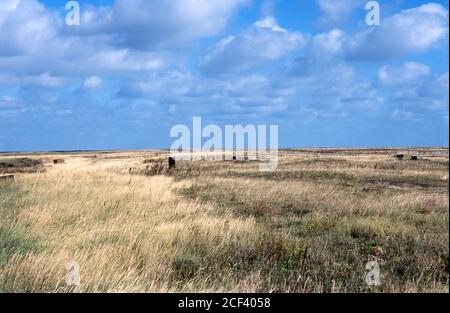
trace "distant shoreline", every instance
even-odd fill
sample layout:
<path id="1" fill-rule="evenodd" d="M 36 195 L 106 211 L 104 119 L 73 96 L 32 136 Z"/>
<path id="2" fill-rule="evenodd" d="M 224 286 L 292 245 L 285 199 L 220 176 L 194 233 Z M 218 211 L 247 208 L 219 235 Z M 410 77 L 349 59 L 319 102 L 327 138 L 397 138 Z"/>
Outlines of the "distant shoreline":
<path id="1" fill-rule="evenodd" d="M 400 147 L 308 147 L 286 148 L 280 148 L 277 150 L 282 151 L 310 152 L 319 151 L 327 152 L 325 151 L 362 151 L 391 150 L 395 151 L 400 150 L 449 150 L 449 147 L 438 146 L 420 147 L 404 147 L 398 146 Z M 90 153 L 105 154 L 123 152 L 153 152 L 170 151 L 166 148 L 155 148 L 153 149 L 131 149 L 129 150 L 125 149 L 123 150 L 117 149 L 84 150 L 65 150 L 43 151 L 0 151 L 0 155 L 32 154 L 36 155 L 57 154 L 81 154 Z"/>

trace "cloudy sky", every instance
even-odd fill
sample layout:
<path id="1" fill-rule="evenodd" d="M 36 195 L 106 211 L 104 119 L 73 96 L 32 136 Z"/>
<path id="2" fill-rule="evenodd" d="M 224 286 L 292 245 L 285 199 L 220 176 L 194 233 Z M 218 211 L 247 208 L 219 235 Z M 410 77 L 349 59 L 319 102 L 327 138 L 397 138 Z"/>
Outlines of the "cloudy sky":
<path id="1" fill-rule="evenodd" d="M 359 0 L 151 0 L 80 0 L 81 18 L 79 27 L 65 24 L 65 0 L 0 0 L 0 151 L 43 150 L 168 148 L 174 139 L 170 138 L 170 128 L 177 123 L 192 124 L 192 116 L 201 116 L 205 124 L 279 124 L 280 147 L 448 146 L 449 111 L 448 36 L 448 1 L 391 0 L 381 2 L 381 26 L 368 26 L 365 22 L 367 1 Z"/>

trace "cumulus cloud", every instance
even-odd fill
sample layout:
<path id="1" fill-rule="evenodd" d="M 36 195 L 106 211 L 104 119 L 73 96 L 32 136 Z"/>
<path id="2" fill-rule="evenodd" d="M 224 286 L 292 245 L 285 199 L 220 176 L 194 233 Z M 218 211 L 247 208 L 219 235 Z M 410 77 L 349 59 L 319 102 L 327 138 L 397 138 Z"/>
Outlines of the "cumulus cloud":
<path id="1" fill-rule="evenodd" d="M 268 17 L 256 22 L 245 31 L 235 36 L 230 36 L 217 43 L 206 55 L 202 60 L 200 66 L 201 71 L 208 76 L 217 76 L 219 77 L 237 73 L 251 69 L 256 69 L 262 66 L 267 62 L 276 60 L 286 55 L 290 52 L 300 47 L 304 44 L 305 40 L 301 34 L 297 32 L 291 32 L 279 26 L 273 17 Z"/>
<path id="2" fill-rule="evenodd" d="M 439 111 L 444 114 L 448 113 L 448 103 L 449 99 L 448 94 L 449 90 L 448 83 L 448 72 L 443 74 L 437 75 L 433 74 L 429 66 L 419 63 L 413 62 L 409 62 L 402 65 L 396 66 L 383 66 L 378 72 L 378 81 L 384 92 L 389 94 L 391 105 L 413 112 L 422 112 L 425 110 Z M 397 117 L 403 117 L 400 113 Z"/>
<path id="3" fill-rule="evenodd" d="M 22 78 L 22 83 L 23 81 L 24 86 L 30 87 L 51 88 L 57 88 L 63 86 L 65 83 L 65 79 L 61 77 L 54 76 L 49 73 L 45 73 L 35 76 L 31 76 Z"/>
<path id="4" fill-rule="evenodd" d="M 6 0 L 5 4 L 3 1 L 0 7 L 0 56 L 17 56 L 40 48 L 41 43 L 52 39 L 55 35 L 55 18 L 47 11 L 43 5 L 36 1 L 20 0 Z"/>
<path id="5" fill-rule="evenodd" d="M 296 100 L 297 106 L 305 106 L 334 113 L 339 112 L 349 112 L 358 109 L 370 110 L 371 111 L 376 110 L 383 104 L 384 100 L 375 87 L 372 82 L 357 71 L 352 67 L 341 62 L 334 65 L 330 58 L 330 62 L 320 63 L 320 59 L 296 58 L 286 69 L 286 76 L 284 85 L 290 84 L 290 88 L 293 93 L 292 98 Z"/>
<path id="6" fill-rule="evenodd" d="M 124 48 L 120 49 L 113 49 L 108 47 L 87 57 L 85 60 L 90 69 L 97 69 L 98 71 L 107 72 L 146 71 L 151 71 L 160 69 L 170 62 L 168 57 L 161 55 L 151 53 L 139 52 Z"/>
<path id="7" fill-rule="evenodd" d="M 399 66 L 383 66 L 378 72 L 378 79 L 381 84 L 391 86 L 402 85 L 402 86 L 411 84 L 416 83 L 424 79 L 431 74 L 431 69 L 427 65 L 415 62 L 409 62 Z"/>
<path id="8" fill-rule="evenodd" d="M 88 104 L 92 92 L 100 90 L 111 99 L 104 104 L 112 115 L 141 108 L 138 114 L 132 116 L 144 124 L 155 117 L 153 110 L 160 112 L 160 120 L 164 120 L 168 113 L 178 117 L 198 115 L 239 118 L 243 116 L 288 119 L 299 121 L 314 119 L 355 116 L 363 120 L 371 114 L 384 114 L 387 119 L 407 119 L 409 112 L 414 115 L 421 110 L 435 110 L 436 115 L 448 113 L 448 73 L 437 73 L 433 62 L 426 66 L 428 56 L 421 57 L 421 63 L 413 62 L 416 52 L 426 52 L 447 37 L 448 13 L 441 5 L 430 4 L 402 11 L 390 17 L 383 18 L 381 26 L 353 30 L 333 27 L 321 33 L 303 29 L 293 30 L 285 28 L 271 16 L 274 10 L 268 5 L 263 9 L 264 17 L 252 24 L 236 24 L 235 32 L 225 27 L 244 0 L 208 0 L 169 1 L 117 0 L 105 7 L 84 5 L 81 27 L 69 27 L 64 24 L 63 17 L 55 14 L 36 0 L 3 0 L 0 9 L 0 88 L 0 106 L 4 108 L 19 104 L 34 112 L 72 112 L 74 116 L 79 113 L 79 98 L 72 96 L 71 89 L 84 92 L 82 102 Z M 339 24 L 343 15 L 349 17 L 358 5 L 358 1 L 318 1 L 322 15 Z M 379 62 L 406 55 L 411 62 L 398 65 L 403 59 L 392 62 Z M 376 62 L 373 67 L 358 61 Z"/>
<path id="9" fill-rule="evenodd" d="M 358 73 L 351 67 L 344 64 L 334 64 L 330 61 L 323 65 L 318 58 L 311 71 L 307 73 L 295 69 L 297 61 L 291 63 L 282 70 L 276 70 L 267 74 L 257 74 L 241 75 L 232 79 L 218 79 L 212 80 L 206 77 L 197 77 L 181 73 L 152 77 L 144 80 L 127 83 L 119 91 L 118 96 L 125 98 L 146 98 L 161 104 L 176 105 L 178 114 L 191 115 L 199 111 L 209 115 L 221 115 L 240 114 L 258 116 L 264 116 L 289 112 L 290 117 L 301 115 L 306 119 L 305 111 L 314 112 L 315 119 L 325 116 L 341 115 L 355 110 L 374 111 L 383 104 L 383 100 L 370 81 Z"/>
<path id="10" fill-rule="evenodd" d="M 429 3 L 414 8 L 403 10 L 396 14 L 382 19 L 380 26 L 372 27 L 365 26 L 362 30 L 352 33 L 345 33 L 341 30 L 336 28 L 327 33 L 321 34 L 315 36 L 316 41 L 322 42 L 322 47 L 328 50 L 334 48 L 336 52 L 342 53 L 348 61 L 361 61 L 378 62 L 392 59 L 406 55 L 410 53 L 422 53 L 426 52 L 448 38 L 448 12 L 442 5 L 434 3 Z M 349 10 L 357 1 L 332 1 L 320 0 L 322 10 L 331 14 L 334 12 L 338 15 L 343 11 Z"/>
<path id="11" fill-rule="evenodd" d="M 193 77 L 188 73 L 184 73 L 176 71 L 172 71 L 162 74 L 154 74 L 146 78 L 129 82 L 123 85 L 117 93 L 118 96 L 122 98 L 149 98 L 167 102 L 174 98 L 182 96 L 187 93 L 189 89 L 189 85 L 193 84 Z M 170 94 L 166 92 L 170 89 Z"/>
<path id="12" fill-rule="evenodd" d="M 346 68 L 350 68 L 350 66 L 345 66 L 344 54 L 345 34 L 344 32 L 338 29 L 334 29 L 328 32 L 318 34 L 314 36 L 309 36 L 304 52 L 289 62 L 288 66 L 284 68 L 287 76 L 296 77 L 306 77 L 329 72 L 330 69 L 341 65 L 341 69 Z"/>
<path id="13" fill-rule="evenodd" d="M 326 33 L 322 33 L 315 36 L 313 40 L 313 46 L 317 49 L 316 52 L 324 51 L 325 53 L 332 54 L 341 54 L 343 50 L 343 42 L 345 35 L 343 31 L 339 29 L 334 29 Z"/>
<path id="14" fill-rule="evenodd" d="M 91 76 L 85 79 L 82 90 L 89 92 L 93 92 L 98 91 L 102 88 L 103 82 L 101 78 L 97 76 Z"/>
<path id="15" fill-rule="evenodd" d="M 346 48 L 349 59 L 372 61 L 377 61 L 391 59 L 396 57 L 400 57 L 408 53 L 421 52 L 425 52 L 440 41 L 448 37 L 448 12 L 441 4 L 429 3 L 411 9 L 403 10 L 399 13 L 382 20 L 381 25 L 360 32 L 348 39 Z"/>
<path id="16" fill-rule="evenodd" d="M 57 16 L 50 14 L 37 0 L 17 0 L 17 5 L 10 8 L 0 28 L 0 70 L 22 76 L 34 76 L 50 72 L 55 75 L 85 76 L 90 71 L 105 73 L 141 71 L 151 71 L 156 70 L 170 63 L 171 57 L 169 53 L 159 52 L 137 51 L 129 47 L 119 48 L 111 46 L 110 42 L 114 34 L 109 34 L 104 37 L 79 37 L 72 33 L 63 31 L 65 25 Z"/>
<path id="17" fill-rule="evenodd" d="M 214 60 L 216 66 L 213 73 L 218 72 L 223 76 L 215 75 L 226 82 L 216 81 L 216 88 L 226 95 L 232 108 L 242 110 L 264 106 L 267 112 L 289 112 L 293 116 L 298 115 L 313 114 L 316 118 L 342 115 L 355 110 L 363 110 L 367 112 L 375 111 L 384 105 L 385 100 L 372 81 L 361 74 L 346 61 L 345 54 L 345 45 L 346 35 L 342 30 L 333 29 L 328 32 L 312 35 L 301 35 L 301 40 L 296 48 L 302 48 L 292 51 L 298 57 L 288 58 L 274 67 L 265 68 L 263 72 L 257 74 L 259 69 L 253 62 L 258 59 L 258 53 L 266 53 L 264 45 L 259 46 L 251 45 L 257 52 L 250 57 L 245 54 L 248 50 L 242 49 L 240 44 L 233 46 L 233 41 L 240 37 L 247 38 L 248 30 L 242 34 L 229 37 L 216 44 L 215 50 L 209 52 L 206 61 Z M 266 27 L 273 32 L 288 33 L 271 19 L 264 19 L 256 23 L 251 27 Z M 252 71 L 247 72 L 245 67 L 238 62 L 242 60 L 246 64 L 253 64 Z M 265 64 L 276 61 L 267 57 L 262 63 Z M 245 56 L 253 60 L 246 63 L 241 56 Z M 231 74 L 232 80 L 227 79 L 224 74 Z M 225 58 L 229 52 L 229 59 Z"/>
<path id="18" fill-rule="evenodd" d="M 6 0 L 0 7 L 0 70 L 22 76 L 39 75 L 50 72 L 55 75 L 75 75 L 84 76 L 93 70 L 99 73 L 154 71 L 173 64 L 185 57 L 179 55 L 179 48 L 190 44 L 195 40 L 216 34 L 222 30 L 240 4 L 247 0 L 182 0 L 170 1 L 116 0 L 111 6 L 101 7 L 86 5 L 82 11 L 82 18 L 80 27 L 70 27 L 65 24 L 62 16 L 53 13 L 37 0 Z"/>
<path id="19" fill-rule="evenodd" d="M 127 47 L 135 49 L 152 50 L 159 48 L 178 46 L 197 39 L 214 35 L 223 30 L 236 9 L 247 0 L 175 0 L 171 1 L 159 0 L 116 0 L 113 6 L 106 8 L 88 8 L 82 17 L 80 28 L 74 30 L 76 34 L 97 36 L 102 33 L 110 36 L 110 40 L 115 46 Z"/>
<path id="20" fill-rule="evenodd" d="M 363 10 L 367 1 L 361 0 L 316 0 L 317 5 L 318 5 L 320 10 L 323 15 L 319 21 L 322 25 L 336 25 L 346 21 L 356 8 L 360 8 Z"/>
<path id="21" fill-rule="evenodd" d="M 154 75 L 145 79 L 126 83 L 118 92 L 118 97 L 130 99 L 147 99 L 169 107 L 176 107 L 177 114 L 190 116 L 196 112 L 202 112 L 207 115 L 253 114 L 258 116 L 284 110 L 287 108 L 286 100 L 282 95 L 281 89 L 272 87 L 272 81 L 264 76 L 255 75 L 245 76 L 232 81 L 226 80 L 211 80 L 207 78 L 193 76 L 188 73 L 172 72 L 161 75 Z"/>

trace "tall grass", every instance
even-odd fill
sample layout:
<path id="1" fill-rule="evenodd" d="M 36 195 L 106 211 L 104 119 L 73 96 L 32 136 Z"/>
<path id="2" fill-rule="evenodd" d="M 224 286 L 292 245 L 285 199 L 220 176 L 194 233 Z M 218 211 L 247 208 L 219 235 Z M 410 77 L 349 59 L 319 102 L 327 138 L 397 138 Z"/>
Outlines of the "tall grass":
<path id="1" fill-rule="evenodd" d="M 73 155 L 66 159 L 66 166 L 47 166 L 45 173 L 19 174 L 15 182 L 0 183 L 0 291 L 5 292 L 239 292 L 448 292 L 448 156 L 428 158 L 417 162 L 393 161 L 389 155 L 341 155 L 336 153 L 318 157 L 307 154 L 282 156 L 276 173 L 260 173 L 256 163 L 202 161 L 180 164 L 172 171 L 149 172 L 149 157 L 156 160 L 164 155 L 135 152 L 107 154 L 95 158 L 89 155 Z M 369 287 L 364 283 L 365 264 L 373 259 L 381 264 L 382 283 L 381 287 Z M 65 279 L 69 260 L 79 262 L 81 278 L 79 286 L 67 286 Z"/>

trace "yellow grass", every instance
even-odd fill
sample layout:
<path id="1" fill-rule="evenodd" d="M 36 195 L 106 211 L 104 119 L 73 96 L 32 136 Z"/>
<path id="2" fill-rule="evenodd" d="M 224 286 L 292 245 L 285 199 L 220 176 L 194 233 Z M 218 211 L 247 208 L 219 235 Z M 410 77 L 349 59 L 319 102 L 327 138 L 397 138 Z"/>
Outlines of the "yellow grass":
<path id="1" fill-rule="evenodd" d="M 320 155 L 306 153 L 282 156 L 277 174 L 260 174 L 257 163 L 197 161 L 188 165 L 189 170 L 154 176 L 140 175 L 145 170 L 144 159 L 166 158 L 161 152 L 124 152 L 108 154 L 50 155 L 29 157 L 43 159 L 47 169 L 44 173 L 17 174 L 15 182 L 0 190 L 1 221 L 5 238 L 0 266 L 0 291 L 59 292 L 234 292 L 309 292 L 356 291 L 413 292 L 448 291 L 448 156 L 430 156 L 428 162 L 401 163 L 387 154 L 342 154 Z M 374 257 L 371 248 L 381 245 L 385 254 L 377 256 L 385 266 L 383 286 L 375 290 L 364 284 L 365 263 Z M 79 262 L 81 278 L 80 286 L 67 286 L 65 279 L 68 272 L 65 265 L 71 261 Z M 64 158 L 67 164 L 51 165 L 53 158 Z"/>

